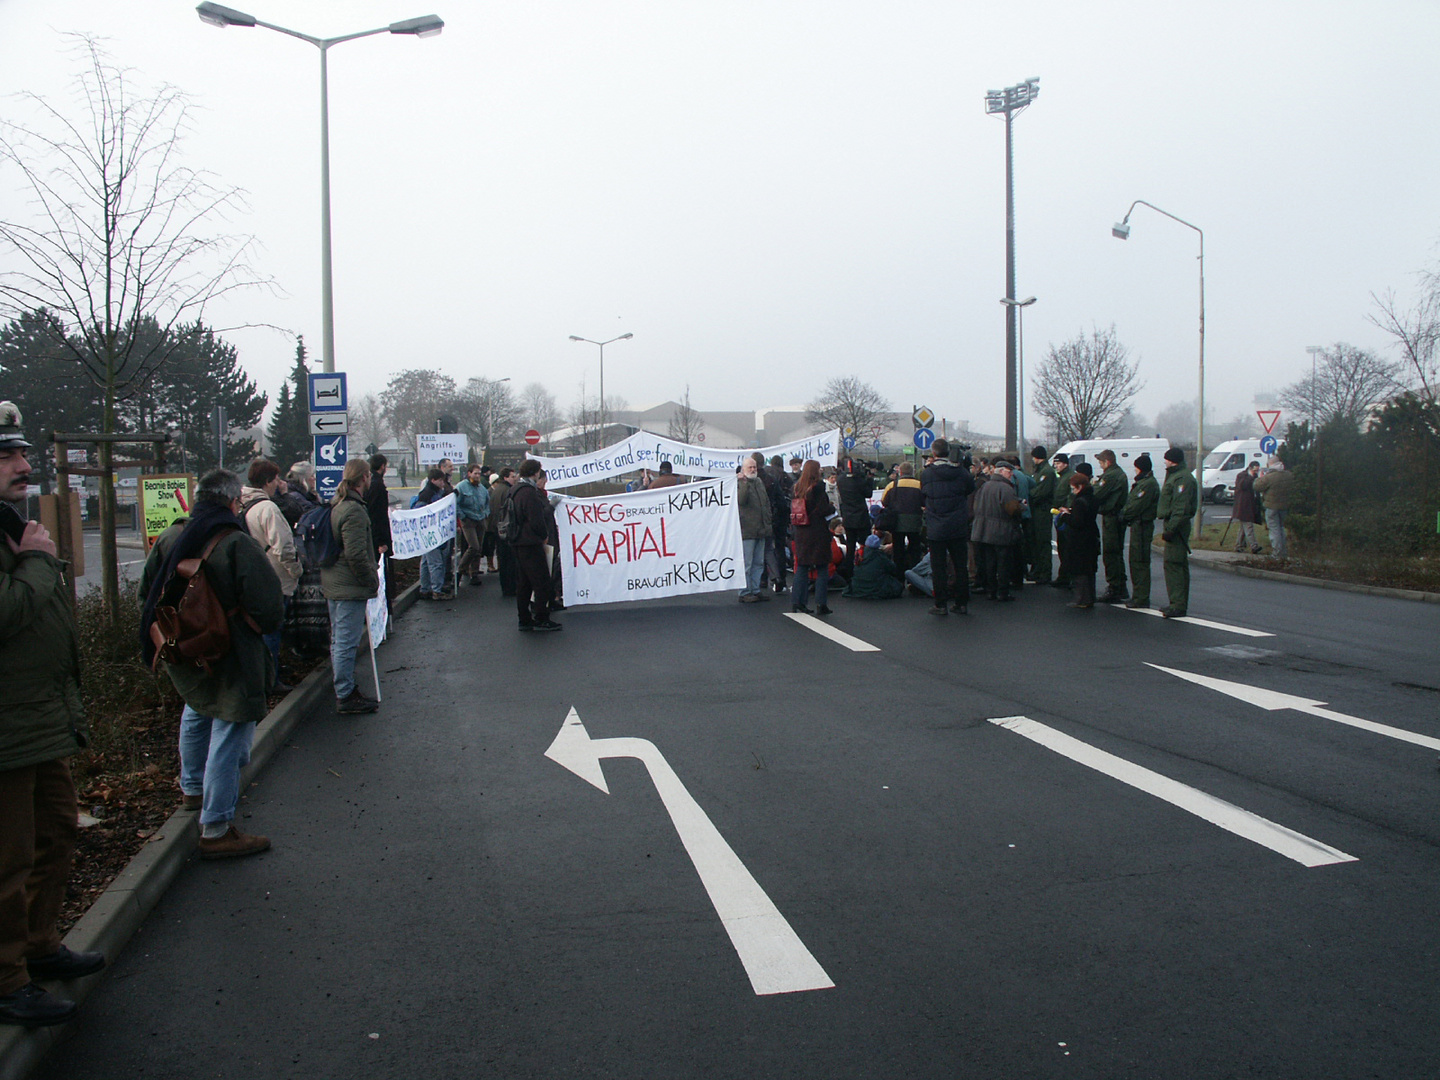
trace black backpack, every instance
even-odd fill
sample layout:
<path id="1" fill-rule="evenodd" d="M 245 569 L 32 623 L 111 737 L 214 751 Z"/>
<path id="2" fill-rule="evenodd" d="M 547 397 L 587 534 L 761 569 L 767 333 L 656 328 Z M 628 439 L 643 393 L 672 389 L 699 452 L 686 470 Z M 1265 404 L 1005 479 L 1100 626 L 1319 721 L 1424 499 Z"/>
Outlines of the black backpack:
<path id="1" fill-rule="evenodd" d="M 332 507 L 322 505 L 308 510 L 300 519 L 295 528 L 296 540 L 302 563 L 308 569 L 328 568 L 335 565 L 341 553 L 341 544 L 332 527 Z"/>
<path id="2" fill-rule="evenodd" d="M 497 524 L 497 533 L 500 539 L 512 544 L 521 537 L 521 525 L 519 513 L 514 500 L 514 492 L 504 500 L 500 518 Z"/>

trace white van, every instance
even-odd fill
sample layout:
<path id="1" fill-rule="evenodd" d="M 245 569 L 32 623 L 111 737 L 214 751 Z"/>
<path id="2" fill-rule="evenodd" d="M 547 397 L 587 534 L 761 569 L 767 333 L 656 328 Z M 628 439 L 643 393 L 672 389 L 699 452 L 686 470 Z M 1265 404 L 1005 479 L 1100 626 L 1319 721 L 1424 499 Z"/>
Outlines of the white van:
<path id="1" fill-rule="evenodd" d="M 1252 463 L 1258 463 L 1264 469 L 1268 457 L 1260 451 L 1260 439 L 1242 439 L 1223 442 L 1217 445 L 1204 459 L 1202 489 L 1206 499 L 1216 503 L 1233 501 L 1236 477 Z"/>
<path id="2" fill-rule="evenodd" d="M 1090 462 L 1097 477 L 1101 470 L 1095 467 L 1095 454 L 1104 449 L 1110 449 L 1116 456 L 1117 465 L 1125 470 L 1127 479 L 1133 479 L 1133 465 L 1136 458 L 1143 454 L 1149 454 L 1152 464 L 1152 468 L 1157 477 L 1163 476 L 1165 467 L 1163 455 L 1171 447 L 1167 439 L 1150 437 L 1095 439 L 1072 441 L 1060 447 L 1058 452 L 1068 454 L 1071 469 L 1083 461 Z"/>

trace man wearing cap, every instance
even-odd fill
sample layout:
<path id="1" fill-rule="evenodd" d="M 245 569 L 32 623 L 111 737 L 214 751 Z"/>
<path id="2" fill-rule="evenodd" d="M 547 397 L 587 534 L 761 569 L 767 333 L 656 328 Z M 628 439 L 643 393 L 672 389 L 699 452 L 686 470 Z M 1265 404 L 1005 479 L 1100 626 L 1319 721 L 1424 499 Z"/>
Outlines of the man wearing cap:
<path id="1" fill-rule="evenodd" d="M 61 944 L 57 923 L 78 835 L 78 804 L 67 758 L 89 742 L 80 697 L 78 640 L 62 563 L 48 531 L 38 523 L 22 520 L 31 467 L 17 406 L 0 401 L 0 511 L 6 526 L 0 545 L 0 658 L 5 706 L 0 712 L 0 1023 L 34 1027 L 63 1023 L 75 1013 L 76 1005 L 41 988 L 34 980 L 69 980 L 98 971 L 106 963 L 101 953 L 74 953 Z"/>
<path id="2" fill-rule="evenodd" d="M 1122 521 L 1129 529 L 1129 561 L 1132 595 L 1125 605 L 1129 609 L 1149 608 L 1150 603 L 1151 570 L 1150 566 L 1154 525 L 1159 495 L 1159 486 L 1153 475 L 1153 467 L 1149 454 L 1140 454 L 1134 462 L 1135 478 L 1121 514 Z"/>
<path id="3" fill-rule="evenodd" d="M 1028 580 L 1038 584 L 1048 584 L 1052 577 L 1051 546 L 1052 541 L 1051 510 L 1056 490 L 1056 472 L 1047 462 L 1047 451 L 1043 445 L 1037 445 L 1032 452 L 1031 489 L 1029 499 L 1032 529 L 1031 535 L 1032 547 L 1030 558 L 1031 573 Z"/>
<path id="4" fill-rule="evenodd" d="M 1072 494 L 1070 486 L 1069 455 L 1058 451 L 1052 459 L 1055 476 L 1055 485 L 1052 497 L 1052 516 L 1055 522 L 1055 544 L 1058 564 L 1054 579 L 1051 583 L 1052 587 L 1067 590 L 1071 588 L 1066 534 L 1062 515 L 1056 515 L 1054 511 L 1068 509 L 1071 505 Z"/>
<path id="5" fill-rule="evenodd" d="M 1161 612 L 1165 618 L 1183 617 L 1187 614 L 1190 577 L 1188 563 L 1189 547 L 1188 540 L 1197 506 L 1197 488 L 1193 475 L 1185 468 L 1183 451 L 1172 446 L 1163 456 L 1167 464 L 1166 475 L 1157 504 L 1157 517 L 1162 523 L 1162 536 L 1165 543 L 1163 562 L 1168 602 Z"/>
<path id="6" fill-rule="evenodd" d="M 1106 447 L 1097 453 L 1096 458 L 1103 470 L 1095 483 L 1094 492 L 1101 521 L 1102 555 L 1108 591 L 1100 598 L 1100 603 L 1119 603 L 1129 598 L 1124 562 L 1123 548 L 1125 527 L 1121 517 L 1128 492 L 1128 482 L 1123 471 L 1117 464 L 1114 452 Z"/>

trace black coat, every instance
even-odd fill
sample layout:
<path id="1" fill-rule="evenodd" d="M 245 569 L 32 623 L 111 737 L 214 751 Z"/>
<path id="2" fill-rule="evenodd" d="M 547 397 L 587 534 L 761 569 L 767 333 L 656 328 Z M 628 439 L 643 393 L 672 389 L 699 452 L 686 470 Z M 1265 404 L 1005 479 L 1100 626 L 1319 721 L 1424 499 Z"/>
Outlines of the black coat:
<path id="1" fill-rule="evenodd" d="M 512 542 L 515 547 L 539 547 L 549 542 L 554 524 L 554 514 L 547 497 L 532 481 L 521 481 L 513 486 L 509 501 L 515 505 L 520 527 L 520 537 Z"/>
<path id="2" fill-rule="evenodd" d="M 377 549 L 382 546 L 388 550 L 392 543 L 392 536 L 389 515 L 388 491 L 382 477 L 373 473 L 364 500 L 371 527 L 373 542 Z"/>
<path id="3" fill-rule="evenodd" d="M 968 537 L 971 523 L 969 499 L 975 488 L 974 480 L 969 470 L 947 460 L 938 460 L 923 469 L 921 480 L 921 492 L 927 535 L 931 540 L 954 540 Z"/>
<path id="4" fill-rule="evenodd" d="M 1097 523 L 1098 504 L 1092 488 L 1087 485 L 1073 495 L 1069 513 L 1065 518 L 1070 565 L 1078 572 L 1095 572 L 1100 551 L 1100 538 Z"/>
<path id="5" fill-rule="evenodd" d="M 863 464 L 852 461 L 848 467 L 842 464 L 836 478 L 841 517 L 847 531 L 858 535 L 862 538 L 870 532 L 871 522 L 869 511 L 869 501 L 874 489 L 871 474 Z"/>

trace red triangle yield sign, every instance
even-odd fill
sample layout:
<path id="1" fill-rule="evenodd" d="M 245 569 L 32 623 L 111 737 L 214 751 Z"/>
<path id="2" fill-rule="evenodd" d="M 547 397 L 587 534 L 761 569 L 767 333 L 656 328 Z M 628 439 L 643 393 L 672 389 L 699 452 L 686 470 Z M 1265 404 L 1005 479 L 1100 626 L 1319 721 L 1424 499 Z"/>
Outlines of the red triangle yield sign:
<path id="1" fill-rule="evenodd" d="M 1266 433 L 1269 434 L 1273 432 L 1273 429 L 1280 415 L 1280 410 L 1257 410 L 1257 415 Z"/>

